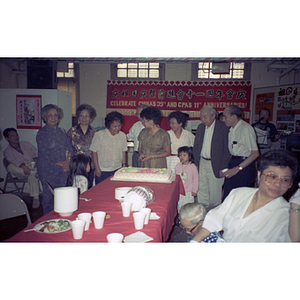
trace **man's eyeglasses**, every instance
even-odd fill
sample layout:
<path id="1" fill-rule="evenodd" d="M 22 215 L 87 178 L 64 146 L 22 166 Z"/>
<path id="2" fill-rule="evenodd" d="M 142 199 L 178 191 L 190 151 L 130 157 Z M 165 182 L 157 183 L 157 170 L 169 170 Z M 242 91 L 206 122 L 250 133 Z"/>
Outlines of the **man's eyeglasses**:
<path id="1" fill-rule="evenodd" d="M 192 228 L 190 229 L 184 227 L 180 222 L 179 220 L 179 224 L 180 228 L 184 229 L 185 230 L 189 233 L 192 233 L 195 228 L 200 224 L 201 220 Z"/>
<path id="2" fill-rule="evenodd" d="M 267 178 L 265 179 L 267 183 L 274 184 L 278 182 L 280 182 L 281 186 L 285 188 L 288 187 L 290 187 L 292 183 L 292 179 L 288 177 L 283 177 L 281 178 L 277 175 L 273 173 L 266 173 L 268 174 L 261 173 Z"/>

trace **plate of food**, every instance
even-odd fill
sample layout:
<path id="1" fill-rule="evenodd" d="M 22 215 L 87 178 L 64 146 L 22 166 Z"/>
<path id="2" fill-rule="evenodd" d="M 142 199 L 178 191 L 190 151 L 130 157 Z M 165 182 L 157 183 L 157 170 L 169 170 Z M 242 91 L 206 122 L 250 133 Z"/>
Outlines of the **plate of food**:
<path id="1" fill-rule="evenodd" d="M 33 230 L 37 232 L 46 233 L 51 233 L 49 234 L 55 233 L 59 233 L 67 231 L 71 229 L 71 221 L 66 219 L 54 219 L 50 220 L 44 221 L 34 226 Z"/>

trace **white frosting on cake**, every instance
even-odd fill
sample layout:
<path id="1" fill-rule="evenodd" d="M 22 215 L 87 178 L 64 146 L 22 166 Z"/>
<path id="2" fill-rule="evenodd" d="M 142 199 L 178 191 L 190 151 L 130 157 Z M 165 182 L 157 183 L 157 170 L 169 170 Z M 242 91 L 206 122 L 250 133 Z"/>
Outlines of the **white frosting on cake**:
<path id="1" fill-rule="evenodd" d="M 148 182 L 169 183 L 172 181 L 172 174 L 171 170 L 166 169 L 162 168 L 140 168 L 129 167 L 125 168 L 122 168 L 117 171 L 116 172 L 113 177 L 112 180 L 123 181 L 131 181 Z"/>

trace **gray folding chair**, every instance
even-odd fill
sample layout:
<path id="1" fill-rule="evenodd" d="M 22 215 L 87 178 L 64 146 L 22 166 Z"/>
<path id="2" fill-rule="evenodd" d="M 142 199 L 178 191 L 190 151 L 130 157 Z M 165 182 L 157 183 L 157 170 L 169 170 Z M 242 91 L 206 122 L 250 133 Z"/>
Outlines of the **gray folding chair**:
<path id="1" fill-rule="evenodd" d="M 6 158 L 3 158 L 3 164 L 7 172 L 7 173 L 4 184 L 3 191 L 6 192 L 6 188 L 8 183 L 12 183 L 15 187 L 17 189 L 8 192 L 8 193 L 12 193 L 16 191 L 18 192 L 19 196 L 23 199 L 24 199 L 23 192 L 25 184 L 28 183 L 28 179 L 20 179 L 12 175 L 7 169 L 7 168 L 10 163 Z M 20 187 L 16 184 L 22 184 Z"/>
<path id="2" fill-rule="evenodd" d="M 0 194 L 0 220 L 3 220 L 19 216 L 25 215 L 27 219 L 27 226 L 28 226 L 32 223 L 31 220 L 26 204 L 21 198 L 13 194 L 7 194 L 3 193 L 5 194 Z"/>

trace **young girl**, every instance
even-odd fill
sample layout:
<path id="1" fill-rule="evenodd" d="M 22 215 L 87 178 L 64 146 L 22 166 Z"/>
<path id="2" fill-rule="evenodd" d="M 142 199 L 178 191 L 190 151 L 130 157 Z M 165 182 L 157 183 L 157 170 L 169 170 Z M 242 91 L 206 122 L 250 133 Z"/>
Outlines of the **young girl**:
<path id="1" fill-rule="evenodd" d="M 70 163 L 69 170 L 69 174 L 67 184 L 67 186 L 71 186 L 78 187 L 80 190 L 80 194 L 84 192 L 90 188 L 91 184 L 88 180 L 88 174 L 90 171 L 90 158 L 87 156 L 83 154 L 78 154 L 74 156 L 73 156 Z"/>
<path id="2" fill-rule="evenodd" d="M 197 168 L 193 162 L 193 152 L 191 147 L 186 146 L 178 148 L 178 156 L 181 162 L 177 164 L 175 168 L 175 173 L 180 175 L 181 179 L 182 179 L 185 191 L 186 196 L 180 195 L 177 208 L 179 213 L 180 208 L 185 204 L 194 202 L 194 196 L 196 196 L 198 189 L 198 172 Z"/>

